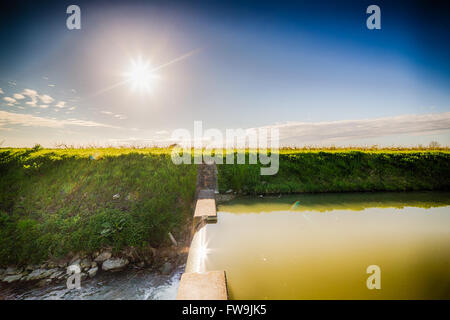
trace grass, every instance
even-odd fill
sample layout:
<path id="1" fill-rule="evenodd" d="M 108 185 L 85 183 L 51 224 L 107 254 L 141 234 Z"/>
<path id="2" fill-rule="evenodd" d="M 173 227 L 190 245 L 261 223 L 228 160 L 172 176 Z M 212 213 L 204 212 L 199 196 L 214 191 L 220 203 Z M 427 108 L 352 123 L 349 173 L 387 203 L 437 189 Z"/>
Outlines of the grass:
<path id="1" fill-rule="evenodd" d="M 195 192 L 196 166 L 190 165 L 175 166 L 170 159 L 170 149 L 79 149 L 53 150 L 36 148 L 30 149 L 0 149 L 0 265 L 34 263 L 76 252 L 92 253 L 104 247 L 110 247 L 117 251 L 129 246 L 137 247 L 150 245 L 156 247 L 167 244 L 169 240 L 167 233 L 171 232 L 176 236 L 181 233 L 189 218 Z"/>
<path id="2" fill-rule="evenodd" d="M 240 164 L 229 165 L 225 164 L 218 166 L 219 191 L 225 192 L 231 189 L 236 192 L 246 194 L 268 194 L 314 192 L 382 191 L 435 190 L 448 190 L 450 186 L 450 151 L 446 148 L 434 149 L 403 149 L 399 148 L 381 149 L 374 148 L 358 149 L 335 148 L 323 149 L 282 149 L 279 153 L 279 172 L 272 176 L 260 176 L 260 170 L 261 164 L 256 165 Z"/>

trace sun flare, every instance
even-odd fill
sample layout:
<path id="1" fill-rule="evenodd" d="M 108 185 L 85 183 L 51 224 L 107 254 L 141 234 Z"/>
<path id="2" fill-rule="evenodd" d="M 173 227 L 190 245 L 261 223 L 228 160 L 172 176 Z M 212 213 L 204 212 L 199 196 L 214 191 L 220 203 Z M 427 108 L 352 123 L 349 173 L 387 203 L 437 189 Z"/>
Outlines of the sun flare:
<path id="1" fill-rule="evenodd" d="M 155 82 L 158 77 L 154 72 L 149 62 L 143 60 L 140 58 L 132 61 L 129 70 L 123 75 L 126 77 L 126 81 L 130 84 L 133 90 L 137 91 L 146 92 L 150 92 L 154 88 Z"/>

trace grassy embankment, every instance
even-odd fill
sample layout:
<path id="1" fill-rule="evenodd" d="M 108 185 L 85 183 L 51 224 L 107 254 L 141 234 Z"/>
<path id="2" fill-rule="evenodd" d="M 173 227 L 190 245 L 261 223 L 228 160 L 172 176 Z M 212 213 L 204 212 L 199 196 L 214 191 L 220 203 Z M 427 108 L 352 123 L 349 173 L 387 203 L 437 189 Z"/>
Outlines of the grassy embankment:
<path id="1" fill-rule="evenodd" d="M 34 263 L 76 252 L 92 253 L 101 248 L 110 247 L 117 251 L 129 246 L 139 247 L 148 246 L 156 247 L 169 244 L 168 231 L 172 232 L 176 237 L 181 235 L 190 216 L 196 184 L 196 166 L 190 165 L 177 166 L 172 163 L 169 149 L 88 149 L 45 150 L 33 149 L 0 149 L 0 265 Z"/>
<path id="2" fill-rule="evenodd" d="M 239 164 L 231 165 L 218 165 L 218 172 L 219 190 L 224 193 L 230 189 L 238 193 L 251 194 L 265 194 L 315 192 L 381 191 L 434 190 L 450 190 L 450 152 L 446 147 L 439 150 L 397 149 L 375 149 L 357 150 L 353 149 L 303 150 L 295 150 L 285 149 L 280 151 L 279 172 L 273 176 L 260 176 L 260 165 Z"/>

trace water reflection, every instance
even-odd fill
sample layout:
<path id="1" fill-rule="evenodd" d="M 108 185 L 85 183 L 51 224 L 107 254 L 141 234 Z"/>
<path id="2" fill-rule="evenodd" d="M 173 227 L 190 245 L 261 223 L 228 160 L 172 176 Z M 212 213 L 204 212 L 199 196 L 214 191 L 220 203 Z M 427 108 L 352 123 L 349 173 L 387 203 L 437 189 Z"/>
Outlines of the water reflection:
<path id="1" fill-rule="evenodd" d="M 236 299 L 414 299 L 450 298 L 450 193 L 416 192 L 408 193 L 299 195 L 294 197 L 268 198 L 249 198 L 241 199 L 219 206 L 218 223 L 204 226 L 194 237 L 192 247 L 201 248 L 189 256 L 186 271 L 226 270 L 230 297 Z M 378 265 L 381 269 L 381 290 L 370 290 L 365 286 L 368 275 L 365 271 L 369 265 Z"/>

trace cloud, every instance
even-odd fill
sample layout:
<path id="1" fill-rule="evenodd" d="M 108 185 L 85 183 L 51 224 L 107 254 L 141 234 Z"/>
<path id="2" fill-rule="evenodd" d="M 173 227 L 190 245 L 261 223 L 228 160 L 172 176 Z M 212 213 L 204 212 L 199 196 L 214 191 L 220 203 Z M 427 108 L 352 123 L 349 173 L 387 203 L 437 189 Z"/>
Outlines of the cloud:
<path id="1" fill-rule="evenodd" d="M 45 95 L 40 95 L 39 97 L 41 101 L 45 104 L 49 104 L 53 102 L 54 100 L 51 96 L 44 94 Z"/>
<path id="2" fill-rule="evenodd" d="M 17 100 L 13 98 L 9 97 L 4 97 L 3 100 L 7 102 L 7 106 L 11 106 L 10 107 L 14 106 L 15 103 L 16 105 L 17 101 Z"/>
<path id="3" fill-rule="evenodd" d="M 33 107 L 35 107 L 37 106 L 38 98 L 39 95 L 38 95 L 37 91 L 30 89 L 24 89 L 23 93 L 21 94 L 28 97 L 32 100 L 25 103 L 25 104 L 29 105 Z"/>
<path id="4" fill-rule="evenodd" d="M 59 101 L 55 106 L 59 108 L 64 108 L 66 103 L 65 101 Z"/>
<path id="5" fill-rule="evenodd" d="M 368 138 L 376 138 L 403 134 L 418 135 L 438 133 L 450 130 L 450 112 L 440 113 L 416 115 L 406 115 L 372 119 L 350 120 L 310 123 L 312 122 L 292 122 L 267 126 L 262 128 L 278 128 L 280 136 L 280 143 L 286 145 L 301 145 L 315 143 L 332 143 L 347 140 L 354 140 Z"/>
<path id="6" fill-rule="evenodd" d="M 43 108 L 45 108 L 43 109 L 50 107 L 47 105 L 41 105 L 38 107 Z"/>
<path id="7" fill-rule="evenodd" d="M 8 105 L 12 105 L 17 102 L 16 99 L 9 97 L 4 97 L 3 100 L 7 102 Z"/>
<path id="8" fill-rule="evenodd" d="M 48 84 L 49 87 L 55 87 L 55 84 Z"/>
<path id="9" fill-rule="evenodd" d="M 20 100 L 25 98 L 25 96 L 19 93 L 15 93 L 13 96 L 15 99 Z"/>
<path id="10" fill-rule="evenodd" d="M 4 90 L 3 92 L 2 88 L 0 88 L 0 94 L 4 94 Z"/>
<path id="11" fill-rule="evenodd" d="M 18 125 L 30 127 L 37 127 L 60 128 L 68 126 L 95 127 L 119 128 L 114 126 L 113 126 L 92 121 L 88 121 L 76 119 L 68 119 L 58 120 L 54 118 L 49 118 L 39 117 L 28 114 L 22 114 L 3 111 L 0 111 L 0 127 L 4 127 L 6 125 Z"/>
<path id="12" fill-rule="evenodd" d="M 127 117 L 125 115 L 121 114 L 114 114 L 113 112 L 107 111 L 101 111 L 99 112 L 106 115 L 110 115 L 114 117 L 115 118 L 122 120 L 127 119 Z"/>

